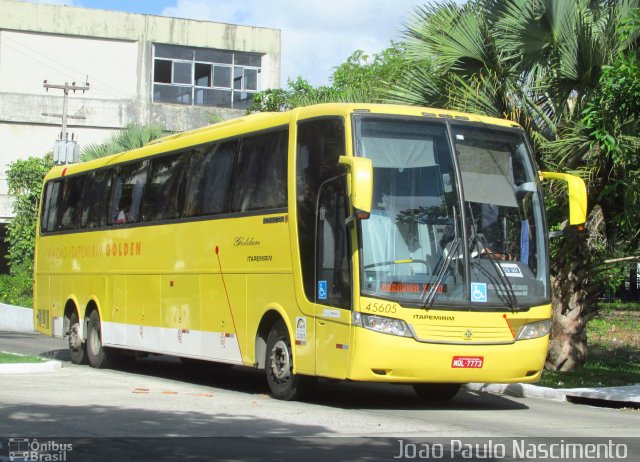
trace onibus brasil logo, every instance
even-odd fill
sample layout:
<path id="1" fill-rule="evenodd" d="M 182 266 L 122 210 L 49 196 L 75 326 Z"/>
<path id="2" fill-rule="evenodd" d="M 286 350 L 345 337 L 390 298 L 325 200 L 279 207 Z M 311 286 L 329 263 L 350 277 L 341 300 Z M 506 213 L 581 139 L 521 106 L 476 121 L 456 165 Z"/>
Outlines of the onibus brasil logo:
<path id="1" fill-rule="evenodd" d="M 51 440 L 46 440 L 40 441 L 35 438 L 9 438 L 7 446 L 9 459 L 12 462 L 32 461 L 43 462 L 63 462 L 67 461 L 67 454 L 73 450 L 72 443 L 61 443 Z"/>

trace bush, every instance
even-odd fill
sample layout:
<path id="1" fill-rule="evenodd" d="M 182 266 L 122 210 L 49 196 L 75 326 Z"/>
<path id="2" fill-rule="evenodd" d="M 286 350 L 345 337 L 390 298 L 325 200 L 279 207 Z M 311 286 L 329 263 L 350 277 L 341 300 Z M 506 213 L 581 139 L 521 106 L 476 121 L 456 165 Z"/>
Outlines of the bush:
<path id="1" fill-rule="evenodd" d="M 17 271 L 11 274 L 4 274 L 0 275 L 0 302 L 11 305 L 26 307 L 33 307 L 32 299 L 33 275 L 24 268 Z"/>
<path id="2" fill-rule="evenodd" d="M 38 206 L 44 177 L 53 165 L 52 155 L 48 154 L 42 157 L 31 157 L 27 159 L 20 159 L 10 163 L 7 172 L 8 193 L 15 196 L 14 208 L 15 216 L 8 225 L 6 240 L 9 246 L 7 258 L 11 274 L 22 280 L 28 276 L 28 280 L 32 279 L 34 251 Z"/>

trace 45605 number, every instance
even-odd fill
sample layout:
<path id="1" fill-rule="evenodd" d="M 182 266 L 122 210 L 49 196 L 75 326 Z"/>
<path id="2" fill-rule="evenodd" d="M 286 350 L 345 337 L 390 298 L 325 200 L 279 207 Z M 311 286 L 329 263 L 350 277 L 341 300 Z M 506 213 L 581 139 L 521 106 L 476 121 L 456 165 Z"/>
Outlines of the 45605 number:
<path id="1" fill-rule="evenodd" d="M 396 313 L 397 307 L 392 303 L 373 302 L 368 304 L 364 308 L 364 310 L 369 312 L 376 313 L 380 313 L 391 314 Z"/>

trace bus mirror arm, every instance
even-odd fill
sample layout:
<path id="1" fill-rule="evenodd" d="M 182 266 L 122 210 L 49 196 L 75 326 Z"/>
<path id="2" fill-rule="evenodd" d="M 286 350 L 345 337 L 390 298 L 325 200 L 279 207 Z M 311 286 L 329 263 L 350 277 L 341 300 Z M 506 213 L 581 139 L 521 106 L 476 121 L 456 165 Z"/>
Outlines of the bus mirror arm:
<path id="1" fill-rule="evenodd" d="M 586 221 L 587 203 L 587 196 L 585 183 L 580 177 L 568 174 L 551 172 L 540 172 L 540 176 L 541 180 L 555 179 L 564 181 L 567 185 L 568 189 L 569 207 L 569 224 L 573 227 L 580 229 L 584 229 L 584 225 Z"/>
<path id="2" fill-rule="evenodd" d="M 344 165 L 347 169 L 348 176 L 347 177 L 348 193 L 353 210 L 352 215 L 348 220 L 348 223 L 354 219 L 365 219 L 369 218 L 372 208 L 373 176 L 373 169 L 371 160 L 363 157 L 340 156 L 339 161 L 340 165 Z"/>

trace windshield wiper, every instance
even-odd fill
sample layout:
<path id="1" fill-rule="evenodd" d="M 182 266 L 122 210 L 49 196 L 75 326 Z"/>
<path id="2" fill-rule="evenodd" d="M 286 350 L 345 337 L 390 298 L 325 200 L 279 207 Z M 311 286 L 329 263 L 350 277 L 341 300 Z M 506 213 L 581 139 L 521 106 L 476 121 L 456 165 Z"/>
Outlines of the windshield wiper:
<path id="1" fill-rule="evenodd" d="M 496 290 L 497 295 L 508 305 L 511 310 L 517 310 L 518 306 L 518 301 L 510 281 L 508 277 L 504 273 L 496 257 L 490 249 L 484 237 L 474 231 L 474 240 L 479 243 L 483 248 L 488 250 L 485 254 L 491 262 L 491 265 L 495 270 L 497 276 L 497 280 L 479 262 L 473 262 L 479 269 L 493 284 L 498 286 L 500 290 Z"/>
<path id="2" fill-rule="evenodd" d="M 423 307 L 427 309 L 431 308 L 438 290 L 446 274 L 446 272 L 451 262 L 456 256 L 457 250 L 461 241 L 461 240 L 458 236 L 451 241 L 448 253 L 445 258 L 440 260 L 442 263 L 438 272 L 435 283 L 430 286 L 428 291 L 423 291 L 420 301 Z"/>
<path id="3" fill-rule="evenodd" d="M 458 248 L 461 241 L 459 234 L 458 224 L 455 205 L 452 208 L 452 215 L 454 223 L 454 239 L 449 243 L 447 257 L 441 257 L 435 283 L 430 286 L 426 292 L 424 290 L 420 298 L 420 302 L 425 309 L 430 309 L 434 301 L 439 288 L 446 274 L 446 272 L 451 262 L 456 257 Z"/>
<path id="4" fill-rule="evenodd" d="M 474 262 L 470 259 L 470 264 L 475 264 L 486 277 L 496 286 L 501 290 L 496 290 L 497 295 L 506 303 L 511 310 L 517 310 L 518 306 L 518 301 L 510 281 L 503 271 L 491 249 L 485 239 L 483 234 L 478 233 L 474 226 L 475 220 L 471 204 L 469 204 L 469 212 L 472 222 L 471 228 L 473 233 L 473 242 L 469 249 L 470 253 L 479 244 L 485 251 L 484 255 L 487 255 L 498 277 L 497 280 L 478 262 Z M 480 252 L 478 249 L 478 258 L 480 258 Z"/>

